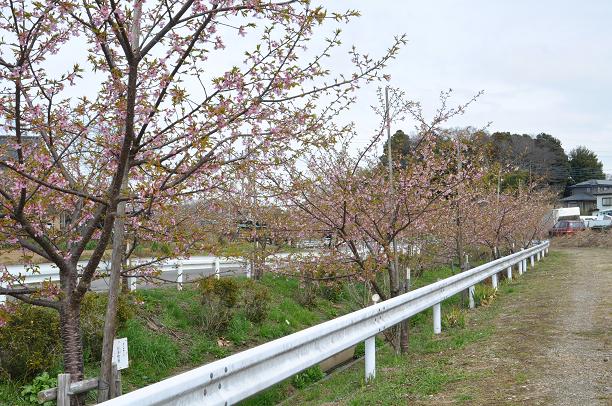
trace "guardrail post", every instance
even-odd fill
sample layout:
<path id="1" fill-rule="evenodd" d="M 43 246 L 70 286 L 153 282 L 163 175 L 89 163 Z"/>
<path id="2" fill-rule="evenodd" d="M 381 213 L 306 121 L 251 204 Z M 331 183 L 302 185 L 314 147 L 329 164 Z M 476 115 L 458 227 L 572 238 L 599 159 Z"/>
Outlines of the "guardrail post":
<path id="1" fill-rule="evenodd" d="M 252 278 L 252 273 L 251 264 L 248 260 L 247 262 L 246 267 L 246 277 L 250 279 Z"/>
<path id="2" fill-rule="evenodd" d="M 70 397 L 69 393 L 70 389 L 70 374 L 58 374 L 57 401 L 57 406 L 70 406 Z"/>
<path id="3" fill-rule="evenodd" d="M 533 269 L 535 265 L 534 257 L 533 254 L 530 258 L 531 268 Z"/>
<path id="4" fill-rule="evenodd" d="M 438 303 L 433 306 L 433 328 L 434 334 L 440 334 L 441 332 L 441 303 Z"/>
<path id="5" fill-rule="evenodd" d="M 375 378 L 376 373 L 375 368 L 375 336 L 365 339 L 365 374 L 366 382 L 368 382 Z"/>
<path id="6" fill-rule="evenodd" d="M 132 292 L 136 290 L 136 279 L 134 276 L 130 276 L 129 275 L 128 280 L 129 291 Z"/>
<path id="7" fill-rule="evenodd" d="M 492 287 L 497 290 L 498 288 L 498 277 L 497 273 L 496 273 L 492 275 Z"/>
<path id="8" fill-rule="evenodd" d="M 215 277 L 217 279 L 221 278 L 220 277 L 220 265 L 219 258 L 217 257 L 215 257 L 214 265 Z"/>
<path id="9" fill-rule="evenodd" d="M 470 286 L 468 290 L 469 295 L 469 308 L 475 308 L 474 294 L 475 286 Z"/>
<path id="10" fill-rule="evenodd" d="M 519 275 L 522 275 L 523 273 L 523 262 L 522 260 L 517 264 L 518 266 L 518 271 Z"/>
<path id="11" fill-rule="evenodd" d="M 506 271 L 507 275 L 507 279 L 510 280 L 512 280 L 512 267 L 510 267 L 512 266 L 508 267 Z"/>
<path id="12" fill-rule="evenodd" d="M 5 304 L 7 299 L 6 300 L 6 295 L 0 295 L 0 305 Z M 4 283 L 0 282 L 0 288 L 5 288 L 5 287 Z"/>
<path id="13" fill-rule="evenodd" d="M 178 290 L 182 290 L 183 288 L 184 277 L 183 275 L 182 262 L 180 259 L 177 264 L 177 288 Z"/>

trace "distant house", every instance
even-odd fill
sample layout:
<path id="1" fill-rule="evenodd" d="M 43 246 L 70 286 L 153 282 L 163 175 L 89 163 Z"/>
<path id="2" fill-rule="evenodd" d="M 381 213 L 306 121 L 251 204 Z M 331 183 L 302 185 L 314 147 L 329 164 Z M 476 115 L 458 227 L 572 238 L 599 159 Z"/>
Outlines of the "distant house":
<path id="1" fill-rule="evenodd" d="M 612 209 L 612 180 L 597 180 L 594 179 L 585 181 L 569 187 L 571 191 L 571 195 L 560 200 L 564 207 L 579 207 L 582 215 L 589 215 L 595 212 L 608 209 Z"/>
<path id="2" fill-rule="evenodd" d="M 608 211 L 612 210 L 612 189 L 611 191 L 605 192 L 598 192 L 594 194 L 596 196 L 597 200 L 597 212 Z"/>

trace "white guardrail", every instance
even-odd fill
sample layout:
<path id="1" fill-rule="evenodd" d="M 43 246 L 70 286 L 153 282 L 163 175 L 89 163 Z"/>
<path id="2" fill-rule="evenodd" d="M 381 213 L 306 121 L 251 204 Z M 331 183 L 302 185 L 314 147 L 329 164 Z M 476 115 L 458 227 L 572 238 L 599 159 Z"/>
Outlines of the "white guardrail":
<path id="1" fill-rule="evenodd" d="M 365 341 L 365 358 L 366 380 L 375 377 L 375 356 L 374 337 L 381 332 L 414 315 L 431 307 L 434 309 L 434 333 L 441 333 L 440 302 L 466 289 L 470 292 L 470 307 L 474 307 L 474 286 L 488 278 L 492 278 L 493 287 L 497 288 L 499 272 L 504 272 L 511 280 L 513 267 L 517 266 L 519 274 L 527 271 L 529 259 L 532 268 L 548 252 L 549 242 L 545 241 L 537 245 L 388 300 L 267 343 L 175 376 L 103 403 L 108 406 L 131 405 L 145 406 L 154 405 L 231 405 L 261 391 L 360 342 Z"/>
<path id="2" fill-rule="evenodd" d="M 182 289 L 182 285 L 185 281 L 185 275 L 209 276 L 214 274 L 217 278 L 224 274 L 245 274 L 250 277 L 247 261 L 242 258 L 229 258 L 209 256 L 196 256 L 185 259 L 164 260 L 150 265 L 160 270 L 162 278 L 170 272 L 175 279 L 171 282 L 176 282 L 178 290 Z M 56 282 L 60 280 L 59 270 L 56 265 L 49 263 L 44 263 L 31 266 L 19 265 L 7 265 L 6 269 L 10 275 L 23 279 L 22 283 L 28 285 L 40 283 L 47 281 Z M 130 266 L 151 263 L 154 258 L 136 258 L 130 260 Z M 110 263 L 102 262 L 96 271 L 103 273 L 110 272 Z M 130 290 L 135 290 L 138 286 L 137 282 L 138 276 L 129 277 Z M 94 280 L 92 290 L 106 290 L 107 285 L 103 283 L 97 284 Z M 87 261 L 80 261 L 77 266 L 81 268 L 87 265 Z M 0 295 L 0 303 L 4 303 L 6 299 L 5 295 Z M 0 268 L 0 272 L 4 269 Z"/>

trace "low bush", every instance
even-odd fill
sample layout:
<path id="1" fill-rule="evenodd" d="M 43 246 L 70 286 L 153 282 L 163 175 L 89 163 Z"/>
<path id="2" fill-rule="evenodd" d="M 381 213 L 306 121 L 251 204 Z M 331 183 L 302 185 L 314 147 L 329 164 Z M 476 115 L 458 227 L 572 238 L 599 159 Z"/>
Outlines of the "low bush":
<path id="1" fill-rule="evenodd" d="M 291 382 L 294 387 L 298 389 L 301 389 L 311 384 L 320 380 L 326 375 L 322 372 L 318 364 L 299 373 L 292 378 Z"/>
<path id="2" fill-rule="evenodd" d="M 84 356 L 86 361 L 95 362 L 100 361 L 106 310 L 109 297 L 105 294 L 100 294 L 92 292 L 88 292 L 84 297 L 81 310 L 81 321 Z M 118 300 L 117 313 L 117 329 L 121 329 L 125 325 L 126 321 L 133 317 L 133 312 L 130 303 L 129 297 L 125 295 L 120 295 Z"/>
<path id="3" fill-rule="evenodd" d="M 57 378 L 51 377 L 47 372 L 43 372 L 42 374 L 35 377 L 31 383 L 22 387 L 21 396 L 25 397 L 25 400 L 34 405 L 52 406 L 55 402 L 51 401 L 39 402 L 37 395 L 41 391 L 52 388 L 57 387 Z"/>
<path id="4" fill-rule="evenodd" d="M 244 308 L 246 318 L 253 323 L 261 323 L 268 315 L 271 300 L 268 288 L 260 284 L 250 281 L 245 287 L 242 297 L 242 301 Z"/>
<path id="5" fill-rule="evenodd" d="M 449 311 L 445 313 L 442 321 L 443 327 L 448 328 L 465 328 L 465 317 L 464 313 L 460 308 L 456 307 L 452 307 Z"/>
<path id="6" fill-rule="evenodd" d="M 344 285 L 341 281 L 331 282 L 322 284 L 319 288 L 319 295 L 325 299 L 335 303 L 342 301 L 344 297 Z"/>
<path id="7" fill-rule="evenodd" d="M 295 299 L 297 303 L 304 307 L 309 308 L 313 308 L 316 303 L 316 299 L 317 289 L 314 283 L 310 281 L 306 281 L 301 283 L 300 287 L 295 293 Z"/>
<path id="8" fill-rule="evenodd" d="M 199 289 L 203 298 L 213 295 L 217 296 L 228 307 L 234 307 L 238 301 L 240 293 L 240 287 L 237 281 L 233 278 L 222 278 L 218 279 L 210 277 L 201 280 L 199 283 Z"/>
<path id="9" fill-rule="evenodd" d="M 493 286 L 483 284 L 479 284 L 475 286 L 474 293 L 474 301 L 476 306 L 487 306 L 493 302 L 497 294 L 497 290 L 492 287 Z"/>
<path id="10" fill-rule="evenodd" d="M 205 278 L 199 282 L 198 286 L 201 294 L 201 306 L 196 313 L 196 321 L 204 330 L 208 334 L 216 336 L 226 332 L 233 317 L 234 313 L 234 308 L 238 301 L 240 290 L 239 286 L 236 280 L 232 278 L 224 278 L 220 279 L 210 278 Z"/>
<path id="11" fill-rule="evenodd" d="M 16 380 L 24 381 L 44 371 L 58 371 L 61 363 L 61 348 L 59 332 L 59 315 L 55 310 L 18 303 L 10 303 L 11 311 L 4 316 L 5 323 L 0 329 L 0 378 L 4 375 Z"/>

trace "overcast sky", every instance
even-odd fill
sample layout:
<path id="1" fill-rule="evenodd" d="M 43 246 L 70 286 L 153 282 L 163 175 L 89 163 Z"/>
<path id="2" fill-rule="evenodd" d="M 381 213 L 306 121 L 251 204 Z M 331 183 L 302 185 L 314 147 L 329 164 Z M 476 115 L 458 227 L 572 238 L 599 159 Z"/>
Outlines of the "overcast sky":
<path id="1" fill-rule="evenodd" d="M 453 87 L 457 103 L 466 100 L 481 89 L 486 92 L 466 115 L 450 124 L 481 127 L 492 121 L 489 130 L 534 134 L 546 132 L 560 139 L 567 152 L 575 146 L 584 145 L 595 151 L 603 162 L 605 172 L 612 174 L 612 1 L 514 0 L 455 0 L 415 1 L 385 0 L 330 1 L 330 8 L 350 7 L 362 11 L 362 16 L 344 29 L 344 41 L 374 54 L 389 43 L 395 34 L 407 33 L 409 42 L 388 69 L 392 76 L 391 85 L 405 90 L 410 97 L 433 109 L 440 91 Z M 360 100 L 352 115 L 363 141 L 370 135 L 376 120 L 369 111 L 368 99 L 374 103 L 375 88 L 361 90 Z M 408 122 L 401 126 L 409 131 L 412 125 Z"/>

